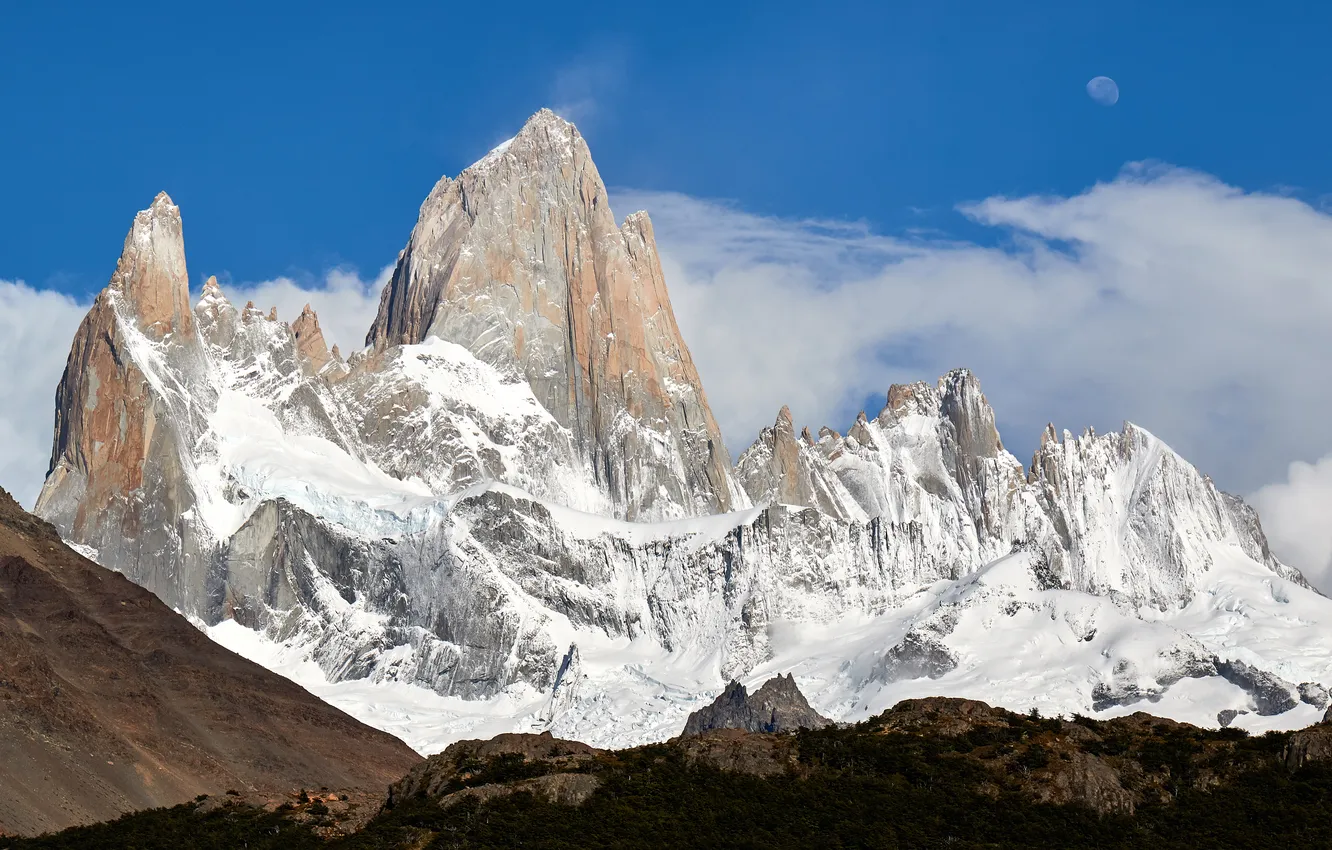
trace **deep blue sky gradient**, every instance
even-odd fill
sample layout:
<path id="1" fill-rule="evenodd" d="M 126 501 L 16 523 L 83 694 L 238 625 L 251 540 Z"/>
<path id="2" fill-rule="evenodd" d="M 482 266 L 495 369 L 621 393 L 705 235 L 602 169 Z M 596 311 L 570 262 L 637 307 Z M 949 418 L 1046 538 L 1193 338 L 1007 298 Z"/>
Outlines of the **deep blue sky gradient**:
<path id="1" fill-rule="evenodd" d="M 1330 4 L 991 2 L 841 4 L 589 3 L 352 4 L 336 0 L 317 4 L 9 3 L 0 20 L 0 277 L 87 295 L 105 285 L 132 215 L 165 188 L 184 209 L 192 278 L 218 273 L 239 281 L 314 274 L 343 263 L 371 274 L 395 257 L 432 182 L 469 164 L 543 105 L 591 97 L 596 109 L 580 121 L 608 184 L 731 199 L 748 211 L 786 216 L 863 219 L 887 234 L 924 226 L 973 237 L 953 205 L 995 194 L 1070 193 L 1112 176 L 1129 160 L 1156 159 L 1203 170 L 1248 189 L 1288 189 L 1316 203 L 1332 191 Z M 1114 77 L 1123 91 L 1117 107 L 1098 107 L 1082 88 L 1097 73 Z"/>

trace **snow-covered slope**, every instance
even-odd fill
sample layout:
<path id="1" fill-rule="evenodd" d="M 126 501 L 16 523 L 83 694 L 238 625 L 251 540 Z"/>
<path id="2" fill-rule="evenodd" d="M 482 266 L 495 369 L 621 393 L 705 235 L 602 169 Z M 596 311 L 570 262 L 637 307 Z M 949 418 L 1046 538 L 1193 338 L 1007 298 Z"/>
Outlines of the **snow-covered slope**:
<path id="1" fill-rule="evenodd" d="M 1269 554 L 1257 517 L 1141 427 L 1076 437 L 1048 429 L 1029 467 L 1005 451 L 976 376 L 958 369 L 937 382 L 890 387 L 883 410 L 846 430 L 797 435 L 787 409 L 731 469 L 672 317 L 645 216 L 614 229 L 601 185 L 577 131 L 543 112 L 515 140 L 431 194 L 372 328 L 370 348 L 345 359 L 325 348 L 313 309 L 288 324 L 249 305 L 237 310 L 212 279 L 190 311 L 179 212 L 164 195 L 135 220 L 118 272 L 80 330 L 61 389 L 51 473 L 38 507 L 71 541 L 165 598 L 222 642 L 290 676 L 350 712 L 431 752 L 460 737 L 541 728 L 604 746 L 670 737 L 732 677 L 753 684 L 792 671 L 818 711 L 837 720 L 865 717 L 909 695 L 960 695 L 1042 712 L 1116 713 L 1141 707 L 1195 722 L 1301 726 L 1324 702 L 1332 674 L 1332 604 Z"/>

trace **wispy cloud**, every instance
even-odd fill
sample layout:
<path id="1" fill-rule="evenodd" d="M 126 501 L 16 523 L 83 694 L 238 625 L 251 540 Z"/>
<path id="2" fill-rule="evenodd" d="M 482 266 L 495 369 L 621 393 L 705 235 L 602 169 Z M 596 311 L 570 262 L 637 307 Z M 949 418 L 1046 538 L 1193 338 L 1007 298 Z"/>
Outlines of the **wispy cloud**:
<path id="1" fill-rule="evenodd" d="M 623 88 L 629 68 L 627 52 L 616 45 L 603 46 L 595 53 L 584 53 L 556 72 L 547 94 L 549 107 L 557 114 L 578 125 L 585 131 L 596 122 Z"/>

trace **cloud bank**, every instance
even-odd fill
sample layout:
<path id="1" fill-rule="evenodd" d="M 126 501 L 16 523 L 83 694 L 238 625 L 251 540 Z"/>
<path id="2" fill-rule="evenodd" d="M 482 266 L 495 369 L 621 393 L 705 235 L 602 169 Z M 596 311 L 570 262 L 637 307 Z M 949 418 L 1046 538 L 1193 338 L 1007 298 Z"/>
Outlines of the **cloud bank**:
<path id="1" fill-rule="evenodd" d="M 1252 502 L 1259 512 L 1266 532 L 1277 554 L 1285 561 L 1300 568 L 1311 582 L 1326 593 L 1332 594 L 1332 453 L 1315 463 L 1296 462 L 1291 464 L 1285 481 L 1263 487 L 1253 495 Z"/>
<path id="2" fill-rule="evenodd" d="M 758 217 L 728 204 L 669 193 L 618 191 L 612 197 L 620 213 L 644 207 L 652 214 L 675 309 L 730 448 L 737 453 L 788 403 L 800 423 L 846 429 L 858 408 L 876 413 L 890 384 L 936 377 L 956 365 L 976 370 L 998 414 L 1007 443 L 1021 458 L 1030 452 L 1047 420 L 1071 430 L 1117 428 L 1125 418 L 1152 430 L 1232 492 L 1251 493 L 1278 555 L 1332 589 L 1332 397 L 1325 377 L 1332 312 L 1332 217 L 1292 197 L 1243 191 L 1193 171 L 1138 165 L 1073 197 L 991 198 L 959 209 L 993 238 L 983 242 L 878 235 L 862 223 Z M 0 364 L 6 376 L 0 418 L 0 483 L 31 506 L 48 463 L 54 393 L 74 331 L 88 305 L 62 295 L 0 280 Z M 341 269 L 307 285 L 288 278 L 222 287 L 233 303 L 277 306 L 280 318 L 292 321 L 308 300 L 318 312 L 327 338 L 348 353 L 360 348 L 391 266 L 371 281 Z"/>
<path id="3" fill-rule="evenodd" d="M 1071 197 L 992 198 L 960 207 L 960 212 L 989 231 L 993 244 L 880 236 L 862 224 L 760 217 L 726 204 L 667 193 L 617 192 L 613 199 L 620 213 L 645 207 L 652 215 L 676 312 L 731 450 L 738 453 L 788 403 L 800 423 L 846 429 L 861 406 L 874 415 L 891 383 L 934 379 L 952 366 L 975 370 L 996 410 L 1008 445 L 1021 457 L 1029 456 L 1046 421 L 1078 432 L 1090 425 L 1104 432 L 1129 419 L 1157 434 L 1232 492 L 1250 493 L 1263 484 L 1264 519 L 1278 553 L 1317 578 L 1327 569 L 1332 498 L 1309 482 L 1332 478 L 1332 458 L 1307 466 L 1332 448 L 1332 393 L 1327 390 L 1328 328 L 1332 326 L 1332 217 L 1292 197 L 1238 190 L 1204 174 L 1163 166 L 1133 165 L 1114 179 Z"/>
<path id="4" fill-rule="evenodd" d="M 91 302 L 77 300 L 63 294 L 35 289 L 22 282 L 0 281 L 0 484 L 24 505 L 31 508 L 45 476 L 51 455 L 56 389 L 64 369 L 71 341 Z"/>

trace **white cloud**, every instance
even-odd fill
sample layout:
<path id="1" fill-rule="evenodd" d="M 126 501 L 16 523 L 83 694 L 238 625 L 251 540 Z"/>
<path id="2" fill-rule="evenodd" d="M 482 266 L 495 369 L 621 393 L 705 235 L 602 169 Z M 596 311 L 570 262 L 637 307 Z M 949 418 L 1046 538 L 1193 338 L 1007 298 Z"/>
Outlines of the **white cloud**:
<path id="1" fill-rule="evenodd" d="M 1262 487 L 1253 497 L 1254 506 L 1259 511 L 1272 548 L 1286 561 L 1300 568 L 1311 582 L 1328 592 L 1332 592 L 1332 453 L 1314 464 L 1299 462 L 1291 464 L 1286 481 Z"/>
<path id="2" fill-rule="evenodd" d="M 603 45 L 598 53 L 580 56 L 555 73 L 547 95 L 552 111 L 567 120 L 579 125 L 584 134 L 602 113 L 608 100 L 613 99 L 622 88 L 627 72 L 627 54 L 619 45 Z"/>
<path id="3" fill-rule="evenodd" d="M 32 507 L 49 465 L 53 432 L 56 389 L 64 369 L 71 341 L 90 304 L 56 292 L 34 289 L 23 282 L 0 281 L 0 469 L 0 484 L 25 506 Z"/>
<path id="4" fill-rule="evenodd" d="M 1325 575 L 1332 548 L 1320 518 L 1329 516 L 1332 459 L 1306 464 L 1332 451 L 1332 395 L 1326 388 L 1327 327 L 1332 327 L 1332 216 L 1290 197 L 1241 191 L 1201 174 L 1178 169 L 1135 167 L 1074 197 L 993 198 L 962 208 L 975 221 L 992 229 L 995 244 L 885 237 L 860 223 L 786 220 L 749 214 L 730 205 L 667 193 L 615 192 L 616 209 L 647 208 L 652 213 L 677 314 L 732 450 L 738 451 L 788 403 L 800 422 L 844 428 L 868 396 L 872 414 L 890 383 L 932 378 L 960 364 L 976 369 L 1018 456 L 1029 452 L 1046 420 L 1076 430 L 1091 424 L 1104 431 L 1128 418 L 1156 432 L 1229 489 L 1245 493 L 1276 480 L 1255 497 L 1278 555 L 1316 576 Z M 31 505 L 49 457 L 53 395 L 73 332 L 87 304 L 19 284 L 0 284 L 0 365 L 7 375 L 0 424 L 0 483 Z M 237 305 L 249 300 L 290 322 L 308 300 L 317 309 L 327 337 L 348 352 L 361 346 L 389 268 L 373 282 L 340 270 L 307 287 L 285 278 L 223 288 Z"/>
<path id="5" fill-rule="evenodd" d="M 258 283 L 222 284 L 223 294 L 238 307 L 251 300 L 265 312 L 275 305 L 280 320 L 291 322 L 299 316 L 305 304 L 309 303 L 317 314 L 321 329 L 329 346 L 337 344 L 344 357 L 364 347 L 364 340 L 377 311 L 381 292 L 395 268 L 392 264 L 383 268 L 373 280 L 363 280 L 355 269 L 342 268 L 329 271 L 320 285 L 304 286 L 289 278 L 283 277 Z"/>
<path id="6" fill-rule="evenodd" d="M 1019 457 L 1031 451 L 1046 420 L 1074 430 L 1115 428 L 1126 418 L 1155 432 L 1227 488 L 1243 493 L 1281 477 L 1292 459 L 1317 459 L 1332 447 L 1332 395 L 1326 388 L 1327 329 L 1332 326 L 1332 216 L 1291 197 L 1242 191 L 1202 174 L 1169 167 L 1131 166 L 1116 179 L 1072 197 L 992 198 L 960 209 L 975 222 L 993 228 L 994 244 L 886 238 L 859 224 L 757 217 L 728 205 L 669 193 L 616 192 L 617 210 L 648 208 L 654 222 L 676 312 L 733 453 L 742 450 L 784 403 L 791 405 L 798 421 L 844 429 L 867 395 L 879 400 L 890 383 L 933 378 L 956 365 L 976 370 Z M 1307 548 L 1275 534 L 1277 552 L 1304 568 Z M 1282 530 L 1284 517 L 1266 522 Z"/>

